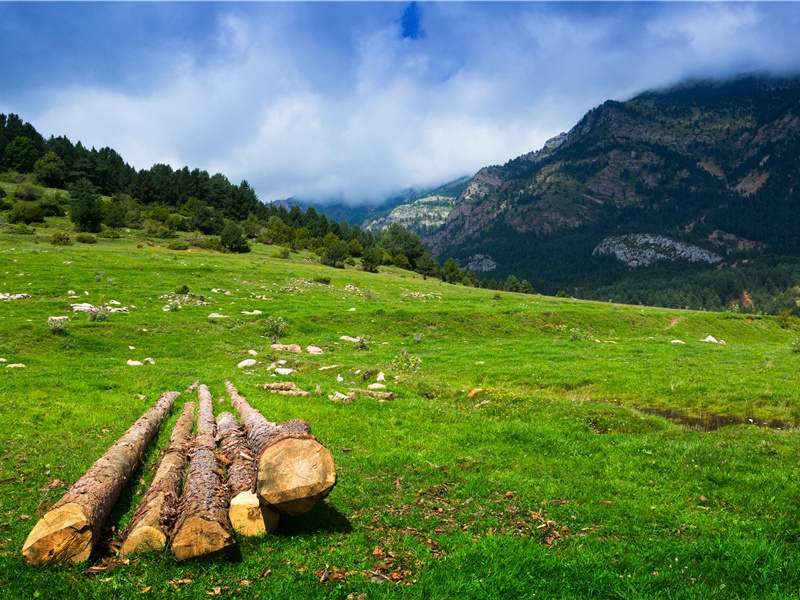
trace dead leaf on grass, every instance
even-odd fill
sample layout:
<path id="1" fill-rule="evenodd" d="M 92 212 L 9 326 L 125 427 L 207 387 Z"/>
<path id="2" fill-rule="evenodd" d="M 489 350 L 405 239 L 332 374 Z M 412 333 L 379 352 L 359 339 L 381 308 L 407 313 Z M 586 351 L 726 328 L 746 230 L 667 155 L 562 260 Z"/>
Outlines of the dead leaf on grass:
<path id="1" fill-rule="evenodd" d="M 149 586 L 142 588 L 139 593 L 142 594 L 144 594 L 148 592 L 152 589 L 152 586 Z"/>

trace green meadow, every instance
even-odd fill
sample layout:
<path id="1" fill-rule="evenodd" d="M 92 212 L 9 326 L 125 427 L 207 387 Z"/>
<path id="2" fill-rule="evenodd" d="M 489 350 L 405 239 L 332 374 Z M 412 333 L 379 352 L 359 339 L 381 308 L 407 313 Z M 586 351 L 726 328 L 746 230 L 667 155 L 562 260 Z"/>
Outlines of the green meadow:
<path id="1" fill-rule="evenodd" d="M 377 274 L 322 266 L 314 254 L 294 254 L 282 259 L 277 247 L 255 244 L 249 255 L 170 250 L 134 231 L 93 244 L 50 245 L 52 233 L 69 227 L 62 218 L 31 235 L 0 235 L 0 292 L 31 297 L 0 302 L 0 421 L 0 598 L 478 598 L 800 598 L 800 439 L 795 428 L 800 421 L 800 333 L 793 319 L 661 309 L 498 292 L 451 285 L 386 266 Z M 210 387 L 217 411 L 232 410 L 223 383 L 230 381 L 271 421 L 303 417 L 335 457 L 339 481 L 330 496 L 305 517 L 284 518 L 276 534 L 240 540 L 234 553 L 212 559 L 177 563 L 169 552 L 136 557 L 124 565 L 114 560 L 115 535 L 126 526 L 155 469 L 183 403 L 197 395 L 182 393 L 106 525 L 106 542 L 88 564 L 34 567 L 23 564 L 20 548 L 36 521 L 164 391 L 183 390 L 198 379 Z M 361 396 L 352 403 L 334 402 L 329 396 L 374 383 L 382 371 L 393 401 Z M 71 310 L 70 303 L 108 304 L 129 309 L 98 322 Z M 269 350 L 280 319 L 284 324 L 280 342 L 323 347 L 322 356 Z M 256 385 L 285 379 L 313 393 L 309 398 L 273 395 Z M 269 366 L 280 359 L 296 373 L 277 378 Z M 70 317 L 61 332 L 47 325 L 50 316 Z M 249 357 L 258 361 L 251 369 L 236 366 Z M 722 343 L 700 342 L 709 335 Z"/>

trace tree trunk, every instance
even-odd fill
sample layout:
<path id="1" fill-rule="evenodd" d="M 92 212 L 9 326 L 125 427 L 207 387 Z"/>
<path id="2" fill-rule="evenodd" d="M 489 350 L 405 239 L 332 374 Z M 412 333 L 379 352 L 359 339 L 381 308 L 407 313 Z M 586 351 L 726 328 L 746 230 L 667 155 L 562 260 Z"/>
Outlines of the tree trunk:
<path id="1" fill-rule="evenodd" d="M 197 431 L 191 452 L 186 480 L 179 508 L 179 515 L 173 528 L 172 551 L 177 560 L 182 560 L 220 553 L 235 544 L 234 534 L 228 515 L 228 500 L 222 484 L 221 472 L 216 460 L 215 425 L 213 413 L 213 401 L 208 388 L 201 384 L 198 388 L 199 404 Z"/>
<path id="2" fill-rule="evenodd" d="M 99 537 L 102 525 L 112 510 L 127 480 L 131 477 L 147 447 L 178 396 L 179 392 L 167 392 L 138 420 L 118 440 L 67 492 L 56 505 L 39 520 L 25 541 L 22 551 L 25 562 L 35 565 L 54 562 L 81 562 L 88 559 Z"/>
<path id="3" fill-rule="evenodd" d="M 128 527 L 123 534 L 123 543 L 120 554 L 124 557 L 138 552 L 163 550 L 166 545 L 168 533 L 176 516 L 186 467 L 186 447 L 190 439 L 194 423 L 195 404 L 187 401 L 172 432 L 169 446 L 166 450 L 150 486 L 140 503 Z"/>
<path id="4" fill-rule="evenodd" d="M 230 501 L 229 516 L 234 530 L 241 535 L 250 536 L 275 531 L 279 522 L 279 515 L 262 504 L 255 492 L 257 476 L 256 462 L 245 434 L 234 415 L 228 412 L 224 412 L 217 416 L 217 437 L 220 443 L 220 451 L 228 462 L 226 484 Z"/>
<path id="5" fill-rule="evenodd" d="M 243 424 L 257 463 L 257 493 L 264 503 L 277 512 L 295 516 L 304 514 L 311 510 L 316 503 L 328 495 L 336 483 L 336 473 L 332 454 L 310 432 L 308 423 L 299 419 L 285 422 L 279 426 L 268 421 L 243 398 L 231 383 L 227 381 L 226 386 L 233 405 L 241 415 Z"/>

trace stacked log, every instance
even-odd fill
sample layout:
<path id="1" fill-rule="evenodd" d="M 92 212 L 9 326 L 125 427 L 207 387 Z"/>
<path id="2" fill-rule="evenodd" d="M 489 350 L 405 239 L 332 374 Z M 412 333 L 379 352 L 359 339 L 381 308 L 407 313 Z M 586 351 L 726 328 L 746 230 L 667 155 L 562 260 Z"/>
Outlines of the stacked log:
<path id="1" fill-rule="evenodd" d="M 279 515 L 262 504 L 255 491 L 257 475 L 256 464 L 245 433 L 234 415 L 228 412 L 219 413 L 216 421 L 217 427 L 217 436 L 221 453 L 227 461 L 226 485 L 229 499 L 229 517 L 234 530 L 240 535 L 251 536 L 274 531 L 279 524 Z"/>
<path id="2" fill-rule="evenodd" d="M 197 430 L 190 456 L 188 471 L 179 509 L 179 515 L 174 525 L 171 548 L 174 555 L 179 561 L 197 557 L 214 555 L 227 550 L 235 544 L 234 534 L 228 515 L 228 503 L 216 457 L 215 424 L 213 413 L 213 401 L 207 386 L 201 384 L 198 388 L 199 404 Z"/>
<path id="3" fill-rule="evenodd" d="M 335 466 L 332 455 L 317 438 L 310 434 L 310 428 L 305 421 L 297 420 L 287 421 L 280 425 L 269 422 L 261 413 L 254 409 L 230 382 L 226 382 L 226 388 L 231 398 L 231 402 L 240 415 L 257 464 L 257 493 L 264 503 L 278 513 L 296 516 L 305 514 L 330 493 L 336 482 Z"/>
<path id="4" fill-rule="evenodd" d="M 164 454 L 151 485 L 141 501 L 128 527 L 122 535 L 123 542 L 120 553 L 123 558 L 138 552 L 162 550 L 166 545 L 168 533 L 176 516 L 186 467 L 186 446 L 190 439 L 194 423 L 195 404 L 187 401 L 172 432 L 169 445 Z"/>
<path id="5" fill-rule="evenodd" d="M 179 394 L 178 392 L 167 392 L 159 397 L 156 403 L 120 437 L 118 441 L 95 463 L 37 523 L 25 541 L 22 552 L 24 561 L 34 565 L 57 562 L 82 562 L 88 559 L 99 537 L 102 526 L 112 510 L 124 486 L 135 470 L 141 458 Z"/>

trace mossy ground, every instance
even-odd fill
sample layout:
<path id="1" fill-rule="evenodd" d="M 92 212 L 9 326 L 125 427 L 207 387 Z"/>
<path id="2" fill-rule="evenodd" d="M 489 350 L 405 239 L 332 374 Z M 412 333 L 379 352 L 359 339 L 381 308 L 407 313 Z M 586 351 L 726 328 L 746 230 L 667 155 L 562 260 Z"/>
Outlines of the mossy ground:
<path id="1" fill-rule="evenodd" d="M 798 333 L 773 318 L 634 307 L 495 292 L 449 285 L 388 267 L 379 274 L 323 267 L 309 254 L 276 259 L 276 248 L 256 244 L 249 255 L 170 251 L 133 233 L 91 245 L 51 246 L 48 239 L 67 222 L 57 219 L 34 235 L 0 237 L 0 292 L 31 294 L 29 299 L 0 302 L 0 357 L 27 367 L 0 369 L 0 598 L 359 598 L 725 598 L 791 598 L 800 595 L 800 507 L 798 354 L 791 349 Z M 221 400 L 228 379 L 271 421 L 302 416 L 335 456 L 340 480 L 330 497 L 304 518 L 285 519 L 276 535 L 241 541 L 234 555 L 179 565 L 169 553 L 136 558 L 128 565 L 92 574 L 87 569 L 114 555 L 105 549 L 89 565 L 32 567 L 22 564 L 20 546 L 38 518 L 163 392 L 184 389 L 198 377 Z M 150 479 L 186 395 L 182 395 L 107 525 L 123 529 Z M 714 413 L 746 421 L 704 433 L 638 410 L 654 407 L 696 417 Z M 298 371 L 288 378 L 304 389 L 323 393 L 306 398 L 271 395 L 255 385 L 276 380 L 266 368 L 279 358 Z M 327 395 L 372 383 L 381 370 L 397 399 L 385 402 L 362 397 L 351 404 L 333 403 Z M 271 352 L 266 320 L 281 316 L 288 325 L 281 342 L 323 347 L 323 356 Z M 70 310 L 70 302 L 106 303 L 113 299 L 131 310 L 98 323 Z M 183 303 L 179 310 L 164 310 L 170 293 L 185 285 L 200 304 Z M 63 334 L 52 334 L 46 319 L 64 314 L 71 318 Z M 340 339 L 341 335 L 370 337 L 366 349 Z M 258 364 L 248 371 L 236 367 L 256 349 Z M 127 359 L 154 358 L 155 365 L 127 366 Z M 782 423 L 780 430 L 755 426 L 764 422 Z M 699 342 L 710 334 L 726 345 Z M 231 410 L 223 400 L 214 409 Z"/>

